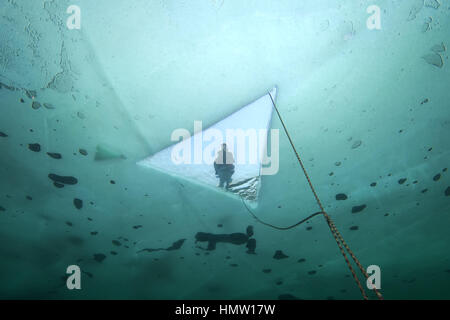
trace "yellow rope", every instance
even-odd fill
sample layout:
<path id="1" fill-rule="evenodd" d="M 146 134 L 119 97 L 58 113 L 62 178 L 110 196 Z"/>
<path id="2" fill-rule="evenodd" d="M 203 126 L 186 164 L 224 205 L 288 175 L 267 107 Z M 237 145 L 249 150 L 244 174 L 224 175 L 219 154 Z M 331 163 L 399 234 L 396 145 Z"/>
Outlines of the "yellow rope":
<path id="1" fill-rule="evenodd" d="M 315 213 L 307 218 L 292 226 L 284 228 L 275 226 L 265 223 L 258 219 L 244 203 L 248 211 L 260 222 L 271 227 L 282 230 L 290 229 L 301 224 L 302 223 L 319 214 L 323 214 L 333 236 L 342 254 L 355 281 L 359 288 L 364 299 L 368 301 L 368 298 L 363 287 L 354 270 L 346 254 L 345 249 L 348 252 L 366 279 L 369 277 L 362 265 L 354 254 L 350 249 L 330 217 L 325 211 L 323 206 L 313 186 L 309 176 L 298 153 L 276 105 L 271 93 L 269 92 L 270 98 L 287 136 L 294 152 L 306 178 L 317 203 L 321 211 Z M 384 298 L 376 288 L 372 288 L 381 301 Z"/>

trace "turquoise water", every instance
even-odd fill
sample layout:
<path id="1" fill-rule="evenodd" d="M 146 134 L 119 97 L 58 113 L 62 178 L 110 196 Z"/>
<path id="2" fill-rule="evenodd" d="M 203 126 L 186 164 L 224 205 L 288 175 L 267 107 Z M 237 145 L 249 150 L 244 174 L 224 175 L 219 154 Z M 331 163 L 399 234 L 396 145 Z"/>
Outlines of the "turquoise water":
<path id="1" fill-rule="evenodd" d="M 380 266 L 381 292 L 386 299 L 449 299 L 450 271 L 450 188 L 449 167 L 450 107 L 448 46 L 450 42 L 450 4 L 444 0 L 384 1 L 246 1 L 212 0 L 175 1 L 1 0 L 0 13 L 0 299 L 275 299 L 282 298 L 319 299 L 362 299 L 325 219 L 319 215 L 298 227 L 283 232 L 257 222 L 238 199 L 225 191 L 135 164 L 173 144 L 171 133 L 181 127 L 193 132 L 196 119 L 206 128 L 264 95 L 276 85 L 277 106 L 327 213 L 363 266 Z M 266 222 L 280 226 L 292 225 L 319 209 L 275 112 L 269 128 L 279 130 L 279 172 L 261 177 L 257 205 L 252 211 Z M 66 268 L 76 264 L 81 269 L 81 290 L 68 290 Z M 379 29 L 370 29 L 366 21 L 375 13 L 366 11 L 371 4 L 379 7 Z M 223 242 L 199 241 L 205 233 L 207 240 L 218 234 Z M 80 15 L 74 18 L 75 11 L 66 12 L 70 5 L 78 6 Z M 251 252 L 248 239 L 256 239 L 256 248 Z M 253 235 L 249 236 L 247 226 L 253 226 Z M 230 239 L 244 239 L 236 244 Z"/>

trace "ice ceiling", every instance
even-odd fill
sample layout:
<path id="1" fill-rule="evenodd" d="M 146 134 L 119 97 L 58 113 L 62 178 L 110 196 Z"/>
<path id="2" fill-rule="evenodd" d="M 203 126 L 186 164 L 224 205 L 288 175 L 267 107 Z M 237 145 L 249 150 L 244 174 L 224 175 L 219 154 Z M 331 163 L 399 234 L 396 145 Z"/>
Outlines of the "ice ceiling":
<path id="1" fill-rule="evenodd" d="M 107 0 L 47 1 L 9 0 L 0 2 L 0 298 L 258 298 L 297 297 L 305 299 L 361 298 L 325 222 L 319 217 L 301 228 L 280 232 L 257 224 L 238 201 L 198 185 L 135 164 L 171 145 L 170 134 L 179 127 L 193 131 L 194 120 L 201 120 L 205 129 L 265 94 L 277 84 L 277 103 L 320 196 L 333 220 L 363 265 L 378 264 L 382 272 L 382 291 L 386 298 L 450 298 L 445 288 L 450 284 L 448 170 L 450 125 L 448 49 L 450 25 L 448 4 L 431 1 L 378 1 L 382 15 L 382 30 L 367 30 L 367 8 L 373 1 L 255 1 L 115 1 Z M 280 169 L 277 175 L 262 177 L 257 213 L 262 219 L 278 225 L 297 223 L 299 215 L 318 211 L 285 136 L 280 134 Z M 205 234 L 226 234 L 243 233 L 248 245 L 208 242 L 215 250 L 202 250 Z M 76 263 L 84 270 L 82 291 L 70 291 L 65 288 L 65 269 Z M 81 30 L 66 28 L 67 7 L 75 3 L 81 8 Z M 278 119 L 272 118 L 271 128 L 281 128 Z M 252 237 L 246 228 L 253 225 Z"/>

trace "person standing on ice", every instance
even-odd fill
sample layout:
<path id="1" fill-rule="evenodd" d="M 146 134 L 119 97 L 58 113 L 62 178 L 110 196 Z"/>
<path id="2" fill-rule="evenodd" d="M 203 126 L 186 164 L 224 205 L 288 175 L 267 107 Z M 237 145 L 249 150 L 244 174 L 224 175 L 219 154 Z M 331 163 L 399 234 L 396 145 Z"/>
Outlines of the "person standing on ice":
<path id="1" fill-rule="evenodd" d="M 234 173 L 235 166 L 234 165 L 234 158 L 232 153 L 228 151 L 225 143 L 223 143 L 221 150 L 218 151 L 216 158 L 214 162 L 214 166 L 216 177 L 220 178 L 219 187 L 223 188 L 225 182 L 226 183 L 225 188 L 228 189 L 231 182 L 231 178 Z"/>

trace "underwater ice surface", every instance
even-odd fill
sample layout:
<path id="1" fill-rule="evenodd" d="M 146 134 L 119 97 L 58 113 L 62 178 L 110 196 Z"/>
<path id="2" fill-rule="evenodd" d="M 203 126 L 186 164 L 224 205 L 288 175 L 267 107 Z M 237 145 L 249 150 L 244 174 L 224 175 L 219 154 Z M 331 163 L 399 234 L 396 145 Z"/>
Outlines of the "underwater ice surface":
<path id="1" fill-rule="evenodd" d="M 450 150 L 450 73 L 447 47 L 450 41 L 450 3 L 440 0 L 376 1 L 381 10 L 381 30 L 369 30 L 365 24 L 373 1 L 232 1 L 228 0 L 156 1 L 76 0 L 81 10 L 81 29 L 68 30 L 66 23 L 70 1 L 2 0 L 0 6 L 0 299 L 27 298 L 263 299 L 294 297 L 305 299 L 358 299 L 362 297 L 322 216 L 318 216 L 301 226 L 287 231 L 274 230 L 255 221 L 238 200 L 215 190 L 135 163 L 172 145 L 171 133 L 179 127 L 193 132 L 194 120 L 201 120 L 205 129 L 277 87 L 277 105 L 327 212 L 363 265 L 378 265 L 381 269 L 381 291 L 386 299 L 449 299 L 450 271 L 450 180 L 448 171 Z M 276 175 L 262 176 L 256 215 L 269 223 L 285 227 L 319 210 L 279 121 L 274 112 L 270 128 L 280 130 L 280 169 Z M 80 265 L 82 291 L 66 289 L 66 267 Z M 226 242 L 203 241 L 206 236 Z M 249 238 L 247 226 L 253 226 L 253 235 Z M 255 243 L 254 254 L 248 244 Z"/>

